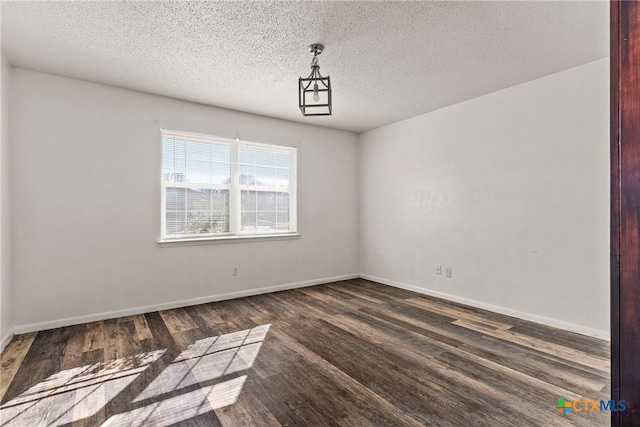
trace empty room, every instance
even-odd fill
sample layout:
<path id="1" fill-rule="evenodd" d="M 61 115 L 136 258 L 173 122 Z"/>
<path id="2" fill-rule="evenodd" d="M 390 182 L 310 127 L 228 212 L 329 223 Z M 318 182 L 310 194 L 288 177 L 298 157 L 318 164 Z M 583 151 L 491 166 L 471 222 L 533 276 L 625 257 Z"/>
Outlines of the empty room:
<path id="1" fill-rule="evenodd" d="M 1 2 L 2 92 L 1 211 L 0 426 L 602 426 L 634 406 L 612 388 L 611 303 L 610 4 L 606 2 Z"/>

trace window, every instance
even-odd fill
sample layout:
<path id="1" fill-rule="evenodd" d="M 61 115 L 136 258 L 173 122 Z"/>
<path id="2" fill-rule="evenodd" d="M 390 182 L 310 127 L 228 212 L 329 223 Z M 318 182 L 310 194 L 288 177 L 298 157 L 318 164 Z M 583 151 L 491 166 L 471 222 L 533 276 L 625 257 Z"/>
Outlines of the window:
<path id="1" fill-rule="evenodd" d="M 219 238 L 235 236 L 244 237 L 296 233 L 296 148 L 290 147 L 249 142 L 163 130 L 162 135 L 163 154 L 162 167 L 162 186 L 161 231 L 162 241 L 193 239 Z"/>

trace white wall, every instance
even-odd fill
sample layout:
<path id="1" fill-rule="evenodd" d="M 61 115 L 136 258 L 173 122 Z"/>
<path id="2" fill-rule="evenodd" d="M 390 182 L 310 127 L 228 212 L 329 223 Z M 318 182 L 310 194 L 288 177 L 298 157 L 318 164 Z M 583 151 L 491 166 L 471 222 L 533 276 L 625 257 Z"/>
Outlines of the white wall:
<path id="1" fill-rule="evenodd" d="M 10 165 L 9 158 L 9 98 L 11 75 L 12 68 L 4 55 L 0 53 L 1 60 L 0 83 L 1 98 L 0 107 L 0 134 L 1 138 L 0 153 L 0 350 L 7 344 L 12 327 L 12 310 L 11 261 L 11 239 L 9 189 L 9 169 Z"/>
<path id="2" fill-rule="evenodd" d="M 607 338 L 609 327 L 609 236 L 608 59 L 604 59 L 517 86 L 361 134 L 359 140 L 360 230 L 360 269 L 366 276 L 391 284 L 450 298 L 545 323 Z M 438 263 L 452 268 L 453 278 L 434 274 Z"/>
<path id="3" fill-rule="evenodd" d="M 14 240 L 15 325 L 18 332 L 103 317 L 105 313 L 117 314 L 149 305 L 181 306 L 180 301 L 230 294 L 237 295 L 272 286 L 324 281 L 358 273 L 357 138 L 355 134 L 236 112 L 70 79 L 15 68 L 11 131 Z M 265 142 L 298 146 L 298 197 L 299 239 L 184 246 L 158 246 L 160 221 L 161 127 Z M 239 266 L 239 277 L 232 277 L 231 266 Z"/>
<path id="4" fill-rule="evenodd" d="M 12 69 L 11 128 L 11 191 L 6 191 L 6 170 L 3 166 L 3 292 L 5 288 L 6 197 L 12 194 L 12 262 L 14 323 L 18 332 L 137 311 L 149 306 L 178 306 L 181 302 L 256 292 L 263 288 L 321 282 L 358 273 L 383 282 L 606 338 L 609 326 L 608 249 L 608 60 L 601 60 L 356 136 L 349 133 L 214 108 L 121 89 L 17 69 Z M 186 246 L 159 246 L 160 127 L 299 146 L 299 239 Z M 435 275 L 436 264 L 453 267 L 453 278 Z M 3 293 L 3 334 L 8 303 Z M 230 266 L 240 266 L 240 276 L 232 277 Z M 3 163 L 6 141 L 3 125 Z"/>

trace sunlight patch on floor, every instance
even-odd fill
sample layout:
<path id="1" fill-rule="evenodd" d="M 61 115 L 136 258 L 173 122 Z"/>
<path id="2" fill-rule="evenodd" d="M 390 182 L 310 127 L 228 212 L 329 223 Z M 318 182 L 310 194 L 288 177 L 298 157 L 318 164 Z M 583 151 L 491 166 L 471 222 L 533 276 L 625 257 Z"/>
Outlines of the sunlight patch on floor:
<path id="1" fill-rule="evenodd" d="M 160 427 L 169 426 L 235 403 L 248 376 L 242 376 L 209 386 L 201 388 L 173 397 L 123 413 L 111 417 L 104 423 L 103 427 L 125 426 L 129 427 L 148 426 Z"/>
<path id="2" fill-rule="evenodd" d="M 109 426 L 140 426 L 144 425 L 163 426 L 174 424 L 236 403 L 248 375 L 237 376 L 240 372 L 251 368 L 257 357 L 270 326 L 268 324 L 245 330 L 202 339 L 195 342 L 164 367 L 135 399 L 121 403 L 122 396 L 118 398 L 118 406 L 108 406 L 108 413 L 117 412 L 102 425 Z M 130 357 L 61 371 L 34 385 L 20 395 L 0 406 L 0 426 L 42 426 L 55 427 L 73 423 L 94 422 L 101 416 L 97 414 L 117 396 L 128 388 L 144 370 L 159 360 L 167 350 L 163 349 Z"/>
<path id="3" fill-rule="evenodd" d="M 184 351 L 156 378 L 149 385 L 133 402 L 137 402 L 156 397 L 171 391 L 214 380 L 230 374 L 251 368 L 257 356 L 270 325 L 263 325 L 249 330 L 240 331 L 199 340 Z"/>
<path id="4" fill-rule="evenodd" d="M 166 350 L 163 349 L 134 356 L 70 369 L 59 372 L 36 384 L 15 398 L 0 406 L 0 418 L 3 426 L 38 426 L 43 425 L 54 427 L 93 415 L 134 380 L 143 371 L 162 356 Z"/>

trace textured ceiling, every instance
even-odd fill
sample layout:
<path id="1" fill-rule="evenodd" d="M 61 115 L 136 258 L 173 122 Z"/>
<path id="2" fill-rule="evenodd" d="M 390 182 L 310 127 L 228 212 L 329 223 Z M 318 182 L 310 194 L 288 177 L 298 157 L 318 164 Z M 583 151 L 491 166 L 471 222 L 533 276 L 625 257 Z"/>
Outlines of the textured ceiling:
<path id="1" fill-rule="evenodd" d="M 241 111 L 359 132 L 417 115 L 607 56 L 608 52 L 608 2 L 334 2 L 2 2 L 2 48 L 9 61 L 17 67 L 113 85 Z M 332 76 L 334 116 L 328 117 L 303 117 L 297 107 L 297 78 L 308 75 L 311 56 L 306 45 L 317 42 L 325 43 L 325 51 L 320 57 L 321 73 Z"/>

